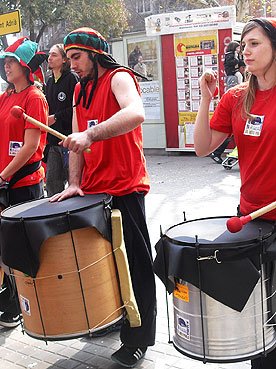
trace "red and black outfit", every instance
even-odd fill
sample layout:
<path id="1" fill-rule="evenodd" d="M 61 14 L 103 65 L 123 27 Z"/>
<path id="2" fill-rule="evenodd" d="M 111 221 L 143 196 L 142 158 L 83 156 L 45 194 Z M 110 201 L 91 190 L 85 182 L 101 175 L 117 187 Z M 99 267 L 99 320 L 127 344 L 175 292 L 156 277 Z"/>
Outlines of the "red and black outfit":
<path id="1" fill-rule="evenodd" d="M 22 118 L 18 119 L 13 117 L 10 113 L 10 109 L 15 105 L 21 106 L 27 114 L 41 122 L 47 125 L 48 115 L 48 106 L 45 98 L 42 92 L 32 85 L 20 93 L 11 92 L 9 93 L 5 92 L 0 97 L 0 111 L 1 115 L 0 124 L 1 137 L 0 154 L 0 173 L 11 162 L 24 144 L 24 135 L 26 129 L 40 129 Z M 4 178 L 11 183 L 19 172 L 24 173 L 31 173 L 18 180 L 9 190 L 9 204 L 13 205 L 30 200 L 37 199 L 43 197 L 44 191 L 43 182 L 44 176 L 44 170 L 41 165 L 41 161 L 46 140 L 46 132 L 41 130 L 40 142 L 37 150 L 22 168 L 10 178 Z M 1 293 L 0 306 L 0 311 L 15 315 L 20 312 L 19 303 L 16 303 L 17 299 L 15 292 L 12 296 L 12 288 L 7 288 Z M 10 283 L 10 281 L 5 275 L 6 283 Z"/>
<path id="2" fill-rule="evenodd" d="M 121 341 L 128 346 L 149 346 L 154 344 L 155 338 L 156 312 L 156 299 L 154 274 L 152 268 L 152 258 L 150 241 L 145 218 L 144 196 L 148 193 L 150 187 L 142 144 L 142 127 L 140 126 L 130 132 L 110 139 L 96 142 L 91 145 L 91 154 L 84 153 L 84 164 L 81 188 L 85 193 L 107 193 L 113 196 L 113 207 L 119 209 L 122 214 L 124 237 L 134 291 L 142 321 L 142 327 L 130 328 L 128 320 L 125 320 L 121 330 Z M 138 90 L 139 86 L 131 71 L 124 68 L 119 68 L 107 71 L 98 79 L 91 103 L 87 110 L 83 105 L 82 99 L 76 108 L 79 131 L 83 131 L 92 126 L 98 124 L 108 119 L 121 109 L 111 89 L 111 80 L 115 73 L 123 71 L 128 73 L 132 76 Z M 89 96 L 94 81 L 88 81 L 85 90 L 85 95 Z M 76 84 L 75 100 L 76 102 L 80 92 L 80 84 Z"/>
<path id="3" fill-rule="evenodd" d="M 48 106 L 44 95 L 33 85 L 19 93 L 12 92 L 11 94 L 5 92 L 0 97 L 0 110 L 1 114 L 0 127 L 1 134 L 0 157 L 0 173 L 11 162 L 24 143 L 24 139 L 25 129 L 31 128 L 34 129 L 40 129 L 22 118 L 18 119 L 13 117 L 10 113 L 11 108 L 15 105 L 21 106 L 24 110 L 26 114 L 47 125 L 48 113 Z M 10 192 L 11 199 L 15 190 L 20 188 L 38 185 L 43 189 L 42 182 L 45 175 L 43 167 L 41 166 L 36 170 L 15 183 Z M 26 166 L 41 161 L 46 140 L 46 132 L 41 129 L 41 136 L 39 145 L 37 150 L 24 166 Z M 32 199 L 33 198 L 23 198 L 16 202 L 18 203 Z M 8 182 L 13 178 L 5 178 Z M 14 205 L 14 200 L 10 202 Z"/>

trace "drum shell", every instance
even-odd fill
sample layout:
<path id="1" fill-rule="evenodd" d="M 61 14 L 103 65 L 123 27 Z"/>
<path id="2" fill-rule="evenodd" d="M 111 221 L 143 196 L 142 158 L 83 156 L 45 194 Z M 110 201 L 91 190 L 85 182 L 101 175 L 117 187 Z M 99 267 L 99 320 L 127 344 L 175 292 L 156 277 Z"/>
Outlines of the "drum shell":
<path id="1" fill-rule="evenodd" d="M 93 226 L 72 231 L 73 245 L 70 232 L 47 239 L 42 245 L 40 255 L 40 267 L 35 280 L 18 271 L 14 271 L 16 282 L 24 323 L 24 328 L 28 334 L 36 338 L 54 340 L 78 337 L 101 329 L 114 323 L 122 317 L 123 312 L 115 265 L 110 242 L 103 238 Z"/>
<path id="2" fill-rule="evenodd" d="M 275 248 L 275 234 L 274 223 L 261 220 L 257 220 L 250 222 L 244 226 L 241 232 L 233 234 L 226 229 L 226 221 L 231 217 L 215 217 L 186 221 L 168 229 L 155 246 L 157 253 L 154 263 L 154 271 L 163 282 L 169 292 L 175 291 L 176 281 L 180 284 L 179 291 L 174 292 L 173 299 L 174 315 L 175 321 L 174 326 L 175 332 L 173 340 L 176 349 L 188 356 L 207 362 L 232 362 L 245 360 L 255 357 L 264 351 L 272 350 L 276 344 L 275 329 L 271 326 L 265 325 L 263 330 L 263 324 L 269 320 L 270 325 L 274 323 L 273 317 L 275 304 L 272 294 L 275 289 L 275 275 L 265 270 L 275 270 L 273 255 Z M 264 264 L 262 260 L 264 256 L 262 249 L 268 258 L 269 262 Z M 266 282 L 260 282 L 261 268 Z M 265 268 L 269 263 L 273 268 Z"/>
<path id="3" fill-rule="evenodd" d="M 268 326 L 264 328 L 264 342 L 263 339 L 262 301 L 261 282 L 258 282 L 244 308 L 241 312 L 235 310 L 217 301 L 203 292 L 201 292 L 202 304 L 202 314 L 200 307 L 200 290 L 188 282 L 180 281 L 181 285 L 186 287 L 186 291 L 188 291 L 188 298 L 181 299 L 174 293 L 173 297 L 174 319 L 174 333 L 173 342 L 175 347 L 181 352 L 191 357 L 201 360 L 205 360 L 209 362 L 232 362 L 250 359 L 263 352 L 264 344 L 266 351 L 272 350 L 276 343 L 276 335 L 274 327 Z M 270 278 L 263 280 L 264 322 L 268 321 L 269 317 L 269 307 L 266 293 Z"/>
<path id="4" fill-rule="evenodd" d="M 36 338 L 50 340 L 68 339 L 92 333 L 108 326 L 120 320 L 124 313 L 118 282 L 115 262 L 111 244 L 111 204 L 112 196 L 105 194 L 90 194 L 83 197 L 72 197 L 61 202 L 50 203 L 48 199 L 35 200 L 8 208 L 2 214 L 1 223 L 2 253 L 8 266 L 14 270 L 19 299 L 21 306 L 25 331 L 30 335 Z"/>

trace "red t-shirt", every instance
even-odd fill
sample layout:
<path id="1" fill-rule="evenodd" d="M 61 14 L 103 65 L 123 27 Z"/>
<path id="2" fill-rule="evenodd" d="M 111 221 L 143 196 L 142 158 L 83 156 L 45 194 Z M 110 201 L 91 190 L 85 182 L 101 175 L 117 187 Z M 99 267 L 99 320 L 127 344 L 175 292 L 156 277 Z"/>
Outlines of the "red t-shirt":
<path id="1" fill-rule="evenodd" d="M 146 168 L 146 161 L 143 153 L 142 136 L 142 128 L 141 125 L 129 133 L 109 139 L 93 143 L 90 148 L 92 150 L 90 154 L 84 153 L 85 164 L 83 172 L 81 187 L 85 193 L 108 193 L 115 196 L 121 196 L 136 191 L 144 191 L 146 194 L 149 190 L 149 180 Z M 111 89 L 111 78 L 117 72 L 122 70 L 128 73 L 133 77 L 138 91 L 140 92 L 139 87 L 133 74 L 124 68 L 108 70 L 99 78 L 89 109 L 82 108 L 82 100 L 76 109 L 79 131 L 83 131 L 92 125 L 99 124 L 112 116 L 121 109 Z M 90 80 L 86 87 L 86 92 L 87 100 L 93 84 Z M 78 83 L 75 89 L 75 102 L 80 92 L 80 84 Z"/>
<path id="2" fill-rule="evenodd" d="M 11 162 L 24 143 L 24 137 L 25 129 L 31 128 L 38 129 L 37 127 L 21 118 L 21 119 L 14 118 L 10 113 L 11 108 L 15 105 L 21 106 L 24 110 L 26 114 L 47 125 L 48 113 L 48 106 L 45 98 L 42 92 L 34 86 L 31 86 L 20 93 L 12 93 L 9 95 L 5 92 L 0 97 L 0 113 L 1 117 L 0 122 L 1 141 L 0 148 L 0 173 Z M 43 167 L 42 167 L 34 173 L 25 177 L 16 183 L 13 188 L 21 187 L 31 185 L 38 183 L 43 179 L 45 175 Z M 40 144 L 37 150 L 25 165 L 41 160 L 46 140 L 46 131 L 41 130 Z"/>
<path id="3" fill-rule="evenodd" d="M 237 102 L 243 92 L 237 88 L 229 90 L 224 94 L 210 122 L 211 129 L 231 134 L 233 132 L 238 149 L 239 162 L 241 179 L 241 193 L 240 202 L 242 214 L 246 215 L 276 200 L 276 176 L 275 172 L 276 164 L 276 157 L 275 153 L 276 141 L 276 87 L 266 91 L 257 91 L 255 100 L 250 113 L 254 115 L 254 120 L 241 119 L 241 104 Z M 276 210 L 263 215 L 264 219 L 276 220 Z"/>

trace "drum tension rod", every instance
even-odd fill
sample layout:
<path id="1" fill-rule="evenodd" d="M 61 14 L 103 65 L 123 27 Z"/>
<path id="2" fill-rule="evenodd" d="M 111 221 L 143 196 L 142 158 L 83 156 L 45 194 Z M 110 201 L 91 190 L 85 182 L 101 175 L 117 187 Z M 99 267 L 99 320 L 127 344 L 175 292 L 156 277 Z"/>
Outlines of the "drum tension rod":
<path id="1" fill-rule="evenodd" d="M 197 260 L 201 261 L 208 260 L 213 260 L 213 259 L 219 264 L 222 262 L 220 261 L 219 261 L 217 257 L 217 252 L 218 254 L 219 250 L 215 250 L 214 255 L 207 256 L 205 257 L 200 257 L 202 256 L 197 257 Z"/>

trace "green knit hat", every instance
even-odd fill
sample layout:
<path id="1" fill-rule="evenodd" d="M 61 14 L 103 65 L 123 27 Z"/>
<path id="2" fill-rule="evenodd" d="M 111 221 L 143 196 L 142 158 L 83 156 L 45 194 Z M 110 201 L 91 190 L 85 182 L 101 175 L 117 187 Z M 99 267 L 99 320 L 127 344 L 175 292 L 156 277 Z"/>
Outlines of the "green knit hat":
<path id="1" fill-rule="evenodd" d="M 101 54 L 109 54 L 109 47 L 107 42 L 101 34 L 95 30 L 87 27 L 83 27 L 70 32 L 64 39 L 64 48 L 65 52 L 71 49 L 79 49 L 88 51 L 92 51 Z"/>

